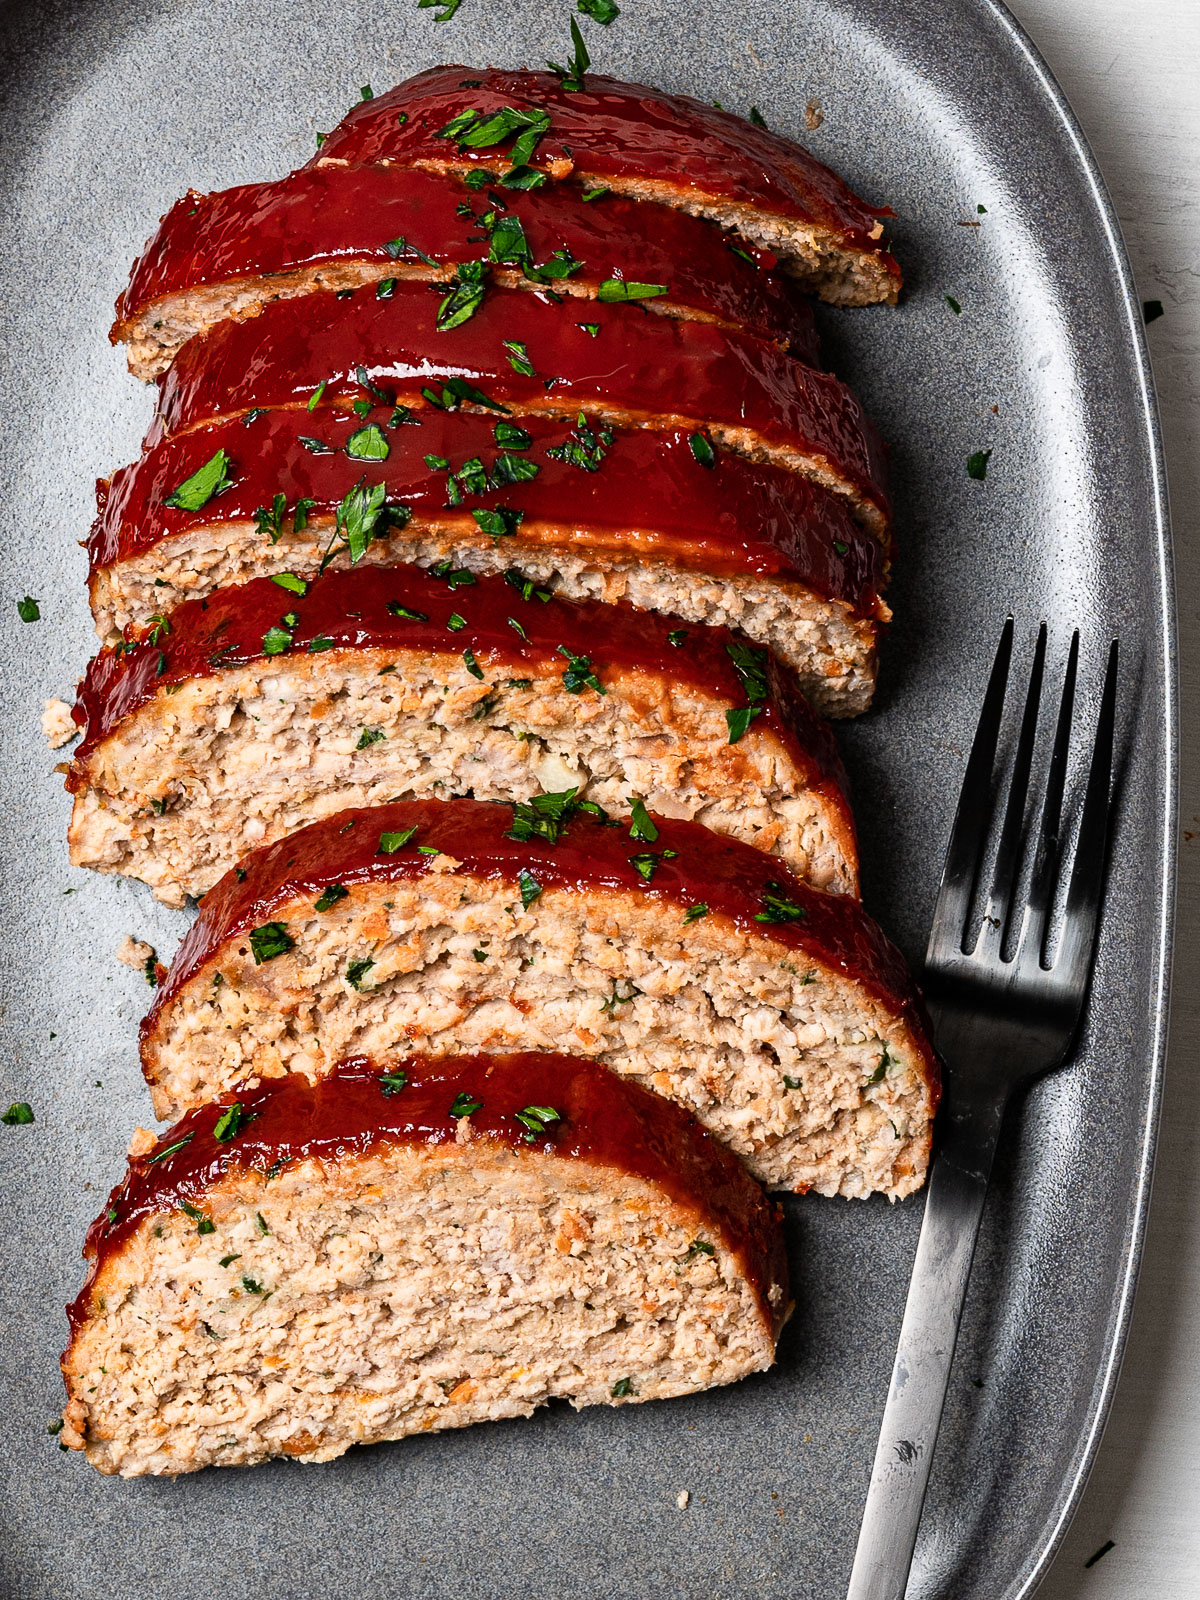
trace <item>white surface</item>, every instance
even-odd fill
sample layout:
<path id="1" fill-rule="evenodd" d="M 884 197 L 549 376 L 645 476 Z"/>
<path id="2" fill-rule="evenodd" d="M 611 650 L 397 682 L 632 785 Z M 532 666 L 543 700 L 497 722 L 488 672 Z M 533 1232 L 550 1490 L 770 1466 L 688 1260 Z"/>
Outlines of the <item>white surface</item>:
<path id="1" fill-rule="evenodd" d="M 1172 498 L 1180 620 L 1182 751 L 1178 927 L 1169 1070 L 1148 1243 L 1124 1370 L 1107 1433 L 1078 1515 L 1037 1600 L 1197 1600 L 1200 1595 L 1200 896 L 1200 512 L 1200 253 L 1200 0 L 1008 0 L 1066 92 L 1100 163 L 1120 218 L 1142 298 L 1162 300 L 1164 315 L 1147 329 L 1159 394 Z M 1110 1538 L 1115 1547 L 1090 1570 L 1083 1564 Z"/>

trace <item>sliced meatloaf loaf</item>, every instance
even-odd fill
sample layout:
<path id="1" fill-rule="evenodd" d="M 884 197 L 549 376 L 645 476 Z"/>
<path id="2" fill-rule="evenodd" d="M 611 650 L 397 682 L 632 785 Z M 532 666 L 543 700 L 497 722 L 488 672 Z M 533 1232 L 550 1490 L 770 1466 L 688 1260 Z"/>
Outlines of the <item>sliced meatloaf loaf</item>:
<path id="1" fill-rule="evenodd" d="M 502 572 L 515 563 L 540 584 L 570 597 L 618 600 L 697 623 L 729 623 L 771 648 L 797 671 L 813 703 L 830 715 L 855 714 L 868 706 L 875 681 L 876 634 L 889 613 L 880 597 L 887 561 L 878 540 L 852 520 L 843 501 L 794 472 L 712 448 L 704 435 L 641 429 L 610 430 L 573 419 L 511 418 L 427 407 L 391 429 L 391 410 L 372 411 L 388 454 L 380 461 L 348 454 L 364 423 L 352 409 L 302 408 L 249 413 L 166 440 L 98 486 L 100 512 L 89 539 L 92 602 L 101 638 L 112 639 L 131 622 L 142 624 L 187 600 L 263 574 L 314 573 L 320 564 L 449 563 L 449 572 Z"/>
<path id="2" fill-rule="evenodd" d="M 325 1462 L 360 1444 L 528 1414 L 551 1399 L 610 1405 L 689 1394 L 769 1367 L 789 1303 L 780 1217 L 750 1178 L 683 1110 L 584 1061 L 531 1055 L 425 1063 L 352 1061 L 319 1085 L 292 1076 L 195 1111 L 139 1154 L 87 1236 L 90 1276 L 70 1311 L 73 1332 L 62 1362 L 68 1393 L 61 1440 L 102 1471 L 130 1477 L 256 1463 L 275 1456 Z"/>
<path id="3" fill-rule="evenodd" d="M 793 141 L 695 99 L 591 74 L 571 86 L 551 73 L 443 66 L 425 72 L 354 108 L 322 142 L 308 165 L 381 162 L 432 169 L 492 170 L 503 184 L 518 186 L 568 177 L 714 219 L 777 254 L 791 272 L 823 299 L 847 306 L 897 299 L 900 270 L 882 242 L 881 217 L 892 214 L 860 200 L 841 179 Z"/>
<path id="4" fill-rule="evenodd" d="M 839 893 L 856 888 L 853 828 L 833 740 L 796 691 L 794 677 L 744 638 L 721 628 L 690 628 L 632 607 L 561 600 L 516 570 L 450 587 L 418 567 L 332 570 L 308 582 L 288 573 L 190 602 L 157 623 L 143 641 L 105 651 L 90 664 L 74 713 L 85 732 L 66 781 L 75 798 L 69 837 L 73 863 L 141 878 L 168 904 L 205 891 L 250 848 L 347 807 L 400 798 L 460 794 L 554 806 L 556 790 L 624 814 L 635 798 L 666 815 L 690 817 L 777 855 L 808 881 Z"/>
<path id="5" fill-rule="evenodd" d="M 590 304 L 581 319 L 577 303 L 499 288 L 489 291 L 469 321 L 440 331 L 435 325 L 436 305 L 427 285 L 404 281 L 383 301 L 370 289 L 276 301 L 248 322 L 225 322 L 183 346 L 162 381 L 158 412 L 148 443 L 213 419 L 268 408 L 304 408 L 317 422 L 333 404 L 387 407 L 362 424 L 356 454 L 378 460 L 389 447 L 384 428 L 396 408 L 444 409 L 464 403 L 500 415 L 571 418 L 586 410 L 591 425 L 708 432 L 714 443 L 748 457 L 773 461 L 843 496 L 856 519 L 884 538 L 889 517 L 882 444 L 854 395 L 833 377 L 804 366 L 773 344 L 711 324 L 653 316 L 636 304 Z"/>
<path id="6" fill-rule="evenodd" d="M 773 1187 L 853 1195 L 910 1193 L 924 1178 L 938 1079 L 916 994 L 899 956 L 854 899 L 813 890 L 764 853 L 692 823 L 657 817 L 609 826 L 579 814 L 539 829 L 511 807 L 453 800 L 408 802 L 344 812 L 252 853 L 206 896 L 142 1027 L 143 1063 L 158 1115 L 172 1114 L 254 1077 L 293 1071 L 320 1077 L 345 1054 L 409 1048 L 436 1055 L 518 1048 L 563 1049 L 600 1059 L 616 1071 L 686 1105 Z"/>
<path id="7" fill-rule="evenodd" d="M 191 192 L 168 212 L 133 270 L 129 286 L 117 303 L 112 342 L 127 342 L 130 369 L 144 379 L 160 375 L 184 340 L 222 320 L 252 317 L 273 300 L 371 285 L 385 298 L 401 278 L 443 282 L 436 306 L 442 321 L 465 316 L 491 283 L 592 299 L 626 294 L 629 281 L 642 284 L 648 310 L 745 327 L 815 363 L 817 348 L 811 310 L 794 281 L 773 270 L 776 259 L 701 219 L 568 183 L 525 192 L 467 187 L 459 176 L 408 169 L 328 166 L 299 171 L 275 183 L 250 184 L 208 195 Z"/>

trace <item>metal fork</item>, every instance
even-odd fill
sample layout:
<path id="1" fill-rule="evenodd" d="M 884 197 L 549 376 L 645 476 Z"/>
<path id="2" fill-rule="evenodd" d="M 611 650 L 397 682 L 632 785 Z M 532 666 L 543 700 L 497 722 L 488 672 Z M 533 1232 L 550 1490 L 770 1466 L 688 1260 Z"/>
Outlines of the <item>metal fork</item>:
<path id="1" fill-rule="evenodd" d="M 1026 853 L 1029 786 L 1046 663 L 1047 627 L 1038 634 L 982 927 L 972 945 L 971 913 L 1000 808 L 993 778 L 1013 647 L 1013 619 L 1004 626 L 967 769 L 949 845 L 926 958 L 924 987 L 946 1073 L 937 1147 L 927 1187 L 924 1217 L 847 1600 L 904 1600 L 995 1149 L 1006 1104 L 1018 1088 L 1064 1063 L 1080 1024 L 1093 957 L 1106 862 L 1117 679 L 1117 643 L 1110 647 L 1070 880 L 1054 959 L 1047 961 L 1047 931 L 1065 861 L 1063 809 L 1079 657 L 1079 634 L 1071 640 L 1026 900 L 1018 905 L 1021 865 Z"/>

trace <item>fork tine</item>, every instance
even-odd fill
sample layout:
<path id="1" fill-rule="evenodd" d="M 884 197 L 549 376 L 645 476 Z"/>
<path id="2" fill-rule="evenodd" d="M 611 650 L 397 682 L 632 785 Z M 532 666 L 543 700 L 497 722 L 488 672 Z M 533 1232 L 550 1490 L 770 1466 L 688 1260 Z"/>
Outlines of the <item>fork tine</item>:
<path id="1" fill-rule="evenodd" d="M 1068 768 L 1079 652 L 1079 634 L 1077 629 L 1072 636 L 1061 694 L 1059 710 L 1027 903 L 1020 934 L 1020 959 L 1040 965 L 1047 919 L 1061 862 L 1062 805 Z"/>
<path id="2" fill-rule="evenodd" d="M 951 834 L 931 926 L 928 960 L 949 959 L 960 953 L 971 899 L 988 830 L 990 789 L 1006 693 L 1014 633 L 1014 620 L 1009 616 L 1002 631 L 965 774 Z"/>
<path id="3" fill-rule="evenodd" d="M 1077 990 L 1082 1000 L 1094 947 L 1103 884 L 1111 806 L 1111 778 L 1118 672 L 1118 645 L 1115 639 L 1110 647 L 1094 747 L 1076 845 L 1074 866 L 1064 909 L 1063 936 L 1054 967 L 1057 976 Z"/>
<path id="4" fill-rule="evenodd" d="M 1039 629 L 1009 786 L 1008 797 L 994 868 L 991 888 L 977 946 L 981 951 L 991 946 L 999 950 L 1003 942 L 1010 914 L 1014 887 L 1020 865 L 1030 775 L 1039 718 L 1048 633 L 1044 622 Z"/>

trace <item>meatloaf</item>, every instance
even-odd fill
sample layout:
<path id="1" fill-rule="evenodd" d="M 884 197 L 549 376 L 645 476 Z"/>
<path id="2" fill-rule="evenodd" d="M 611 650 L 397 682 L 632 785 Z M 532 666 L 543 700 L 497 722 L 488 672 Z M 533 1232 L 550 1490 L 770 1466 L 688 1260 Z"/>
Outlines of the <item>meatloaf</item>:
<path id="1" fill-rule="evenodd" d="M 88 1279 L 70 1311 L 72 1335 L 62 1363 L 68 1394 L 61 1439 L 104 1473 L 168 1475 L 283 1456 L 310 1462 L 332 1460 L 352 1446 L 529 1413 L 552 1399 L 609 1406 L 691 1393 L 769 1368 L 789 1300 L 779 1215 L 736 1161 L 679 1108 L 586 1062 L 526 1054 L 491 1060 L 349 1062 L 319 1085 L 294 1077 L 265 1083 L 194 1112 L 140 1152 L 87 1235 Z"/>
<path id="2" fill-rule="evenodd" d="M 98 487 L 99 515 L 89 538 L 92 603 L 101 637 L 112 641 L 130 622 L 145 623 L 187 600 L 262 574 L 311 574 L 322 564 L 414 562 L 483 574 L 517 565 L 539 583 L 569 597 L 622 601 L 697 623 L 731 624 L 772 649 L 799 673 L 807 695 L 827 715 L 853 715 L 869 705 L 875 679 L 876 635 L 889 614 L 881 597 L 887 557 L 874 536 L 855 522 L 840 497 L 783 468 L 710 449 L 705 434 L 580 426 L 577 419 L 511 418 L 428 407 L 390 429 L 391 411 L 376 412 L 388 455 L 371 461 L 346 453 L 362 422 L 352 409 L 304 407 L 246 413 L 161 442 Z"/>
<path id="3" fill-rule="evenodd" d="M 838 893 L 856 889 L 854 834 L 835 746 L 796 690 L 794 677 L 744 638 L 721 628 L 692 629 L 631 607 L 561 600 L 517 570 L 450 586 L 420 568 L 333 570 L 309 581 L 285 573 L 188 603 L 156 623 L 142 640 L 104 651 L 88 668 L 73 715 L 85 732 L 66 780 L 75 798 L 69 837 L 74 864 L 138 877 L 169 904 L 203 893 L 250 848 L 347 807 L 400 798 L 459 794 L 553 806 L 557 795 L 627 814 L 633 799 L 665 814 L 692 818 L 777 855 L 807 880 Z"/>
<path id="4" fill-rule="evenodd" d="M 354 453 L 364 460 L 385 459 L 387 424 L 423 411 L 469 405 L 497 415 L 570 418 L 586 413 L 588 425 L 704 432 L 716 448 L 775 462 L 832 490 L 864 526 L 886 539 L 888 508 L 882 443 L 855 396 L 834 377 L 803 365 L 775 345 L 715 324 L 653 316 L 636 304 L 591 303 L 582 319 L 574 303 L 502 288 L 491 289 L 467 322 L 439 330 L 428 285 L 401 281 L 384 301 L 370 289 L 276 301 L 248 322 L 227 321 L 185 344 L 162 380 L 158 409 L 148 442 L 224 416 L 281 407 L 302 408 L 318 423 L 330 407 L 364 406 Z"/>
<path id="5" fill-rule="evenodd" d="M 897 300 L 900 271 L 882 241 L 882 218 L 891 212 L 868 205 L 802 147 L 764 127 L 697 100 L 593 74 L 571 85 L 552 73 L 444 66 L 429 70 L 352 109 L 322 142 L 308 165 L 387 163 L 437 170 L 492 171 L 503 184 L 516 187 L 566 177 L 710 218 L 777 254 L 788 269 L 823 299 L 846 306 Z"/>
<path id="6" fill-rule="evenodd" d="M 587 299 L 625 294 L 635 281 L 649 311 L 745 327 L 815 363 L 817 347 L 811 311 L 794 280 L 775 271 L 775 258 L 701 219 L 566 182 L 527 192 L 467 187 L 459 176 L 408 169 L 328 166 L 302 170 L 274 183 L 250 184 L 212 194 L 190 192 L 167 213 L 137 264 L 117 305 L 112 341 L 127 343 L 130 368 L 138 377 L 155 378 L 169 365 L 180 343 L 222 320 L 252 317 L 273 300 L 371 285 L 385 298 L 402 279 L 442 283 L 437 306 L 442 320 L 466 316 L 490 283 Z"/>
<path id="7" fill-rule="evenodd" d="M 684 1104 L 772 1187 L 853 1195 L 910 1193 L 924 1178 L 938 1080 L 918 998 L 899 956 L 855 900 L 814 890 L 759 850 L 693 823 L 655 816 L 609 825 L 575 810 L 544 825 L 520 808 L 460 799 L 409 802 L 345 811 L 253 852 L 206 896 L 142 1027 L 142 1061 L 158 1116 L 171 1115 L 255 1077 L 294 1072 L 319 1078 L 346 1054 L 408 1048 L 439 1056 L 475 1050 L 562 1049 L 599 1059 L 617 1072 Z"/>

